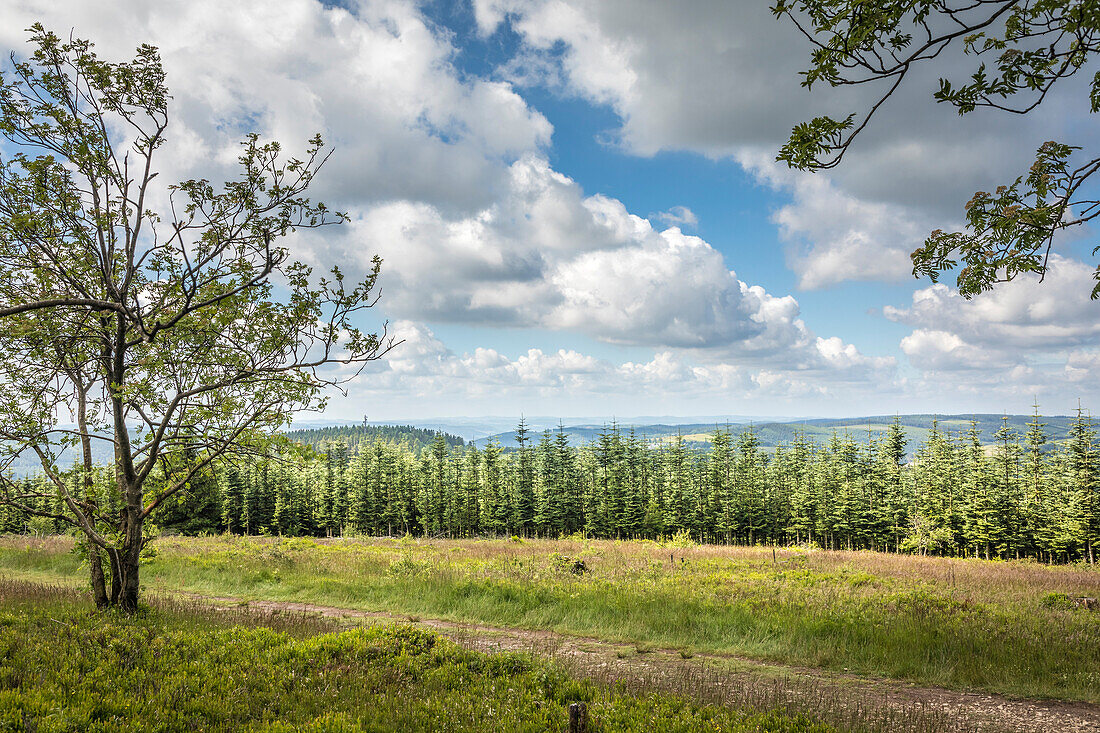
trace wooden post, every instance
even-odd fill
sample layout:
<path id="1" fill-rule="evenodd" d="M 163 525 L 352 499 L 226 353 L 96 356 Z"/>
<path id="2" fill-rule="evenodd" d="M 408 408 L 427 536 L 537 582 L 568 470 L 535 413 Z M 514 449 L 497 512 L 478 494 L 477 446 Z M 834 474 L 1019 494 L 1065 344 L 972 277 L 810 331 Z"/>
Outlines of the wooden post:
<path id="1" fill-rule="evenodd" d="M 588 729 L 587 724 L 587 708 L 586 703 L 580 702 L 570 704 L 568 709 L 569 717 L 569 733 L 587 733 Z"/>

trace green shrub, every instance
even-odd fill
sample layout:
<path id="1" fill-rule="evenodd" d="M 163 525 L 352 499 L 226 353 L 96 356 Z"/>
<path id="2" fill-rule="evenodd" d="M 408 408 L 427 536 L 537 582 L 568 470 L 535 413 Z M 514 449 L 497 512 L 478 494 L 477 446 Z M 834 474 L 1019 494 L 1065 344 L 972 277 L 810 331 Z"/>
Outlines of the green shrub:
<path id="1" fill-rule="evenodd" d="M 424 576 L 430 573 L 432 569 L 431 561 L 416 559 L 406 555 L 389 565 L 388 572 L 391 576 L 400 577 L 419 577 Z"/>
<path id="2" fill-rule="evenodd" d="M 1066 593 L 1056 592 L 1049 592 L 1042 597 L 1039 604 L 1041 608 L 1056 610 L 1071 610 L 1075 607 L 1073 602 Z"/>

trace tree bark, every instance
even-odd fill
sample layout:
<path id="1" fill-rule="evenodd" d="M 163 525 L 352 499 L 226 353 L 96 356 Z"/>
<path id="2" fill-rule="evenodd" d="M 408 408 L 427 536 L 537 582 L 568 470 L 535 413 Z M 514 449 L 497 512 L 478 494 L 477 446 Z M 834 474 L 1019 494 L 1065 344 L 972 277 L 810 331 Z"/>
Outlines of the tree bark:
<path id="1" fill-rule="evenodd" d="M 83 467 L 83 493 L 87 508 L 88 522 L 94 529 L 98 505 L 95 494 L 92 470 L 93 460 L 90 436 L 87 423 L 87 388 L 78 374 L 74 380 L 78 388 L 77 419 L 81 442 Z M 109 602 L 99 546 L 88 536 L 87 545 L 90 577 L 94 601 L 99 611 L 108 608 Z"/>
<path id="2" fill-rule="evenodd" d="M 117 549 L 111 548 L 108 552 L 112 576 L 110 600 L 110 605 L 114 606 L 118 605 L 122 587 L 121 560 Z"/>
<path id="3" fill-rule="evenodd" d="M 102 564 L 102 559 L 100 553 L 100 548 L 93 543 L 89 543 L 88 551 L 89 555 L 90 574 L 95 604 L 99 610 L 105 610 L 109 605 L 109 600 L 107 592 L 105 575 Z"/>
<path id="4" fill-rule="evenodd" d="M 121 577 L 122 585 L 118 601 L 119 608 L 127 613 L 134 613 L 138 610 L 139 587 L 139 564 L 140 550 L 127 549 L 121 556 Z"/>
<path id="5" fill-rule="evenodd" d="M 126 503 L 123 509 L 122 546 L 118 553 L 119 578 L 121 586 L 118 601 L 119 606 L 125 613 L 132 613 L 137 610 L 139 591 L 139 571 L 140 555 L 143 545 L 143 509 L 141 489 L 127 482 L 122 493 Z"/>

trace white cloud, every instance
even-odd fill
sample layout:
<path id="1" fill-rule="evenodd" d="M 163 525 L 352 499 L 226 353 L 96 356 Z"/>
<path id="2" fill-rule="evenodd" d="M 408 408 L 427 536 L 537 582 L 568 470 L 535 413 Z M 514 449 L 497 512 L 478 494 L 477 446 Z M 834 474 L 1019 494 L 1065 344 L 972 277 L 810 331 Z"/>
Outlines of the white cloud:
<path id="1" fill-rule="evenodd" d="M 1070 382 L 1076 384 L 1095 384 L 1097 378 L 1100 374 L 1100 349 L 1091 351 L 1073 351 L 1068 355 L 1064 369 L 1066 379 Z"/>
<path id="2" fill-rule="evenodd" d="M 290 150 L 301 150 L 307 139 L 319 131 L 337 151 L 314 184 L 314 196 L 343 208 L 397 198 L 430 202 L 438 206 L 474 209 L 487 206 L 510 161 L 548 146 L 552 129 L 546 119 L 529 107 L 508 83 L 461 76 L 452 65 L 453 45 L 423 17 L 415 3 L 402 0 L 358 3 L 351 11 L 310 0 L 218 2 L 214 0 L 190 0 L 63 3 L 23 0 L 5 6 L 0 42 L 6 48 L 27 49 L 25 28 L 37 20 L 64 36 L 70 32 L 95 40 L 100 56 L 114 60 L 130 58 L 139 42 L 160 47 L 173 100 L 167 146 L 161 151 L 162 180 L 201 175 L 213 179 L 234 174 L 242 133 L 255 131 L 281 141 Z"/>
<path id="3" fill-rule="evenodd" d="M 989 354 L 967 343 L 956 334 L 940 330 L 917 329 L 903 339 L 900 344 L 902 351 L 908 356 L 911 363 L 919 369 L 930 371 L 980 370 L 986 370 L 990 368 Z"/>
<path id="4" fill-rule="evenodd" d="M 773 212 L 772 220 L 778 226 L 781 239 L 788 243 L 787 262 L 798 277 L 799 288 L 816 289 L 847 281 L 896 281 L 910 276 L 911 268 L 909 253 L 919 246 L 932 227 L 931 220 L 922 220 L 908 207 L 859 199 L 843 191 L 827 178 L 819 175 L 793 172 L 772 160 L 774 155 L 744 152 L 736 156 L 740 163 L 760 180 L 774 188 L 789 191 L 793 199 Z"/>
<path id="5" fill-rule="evenodd" d="M 851 344 L 816 337 L 802 321 L 797 300 L 740 280 L 710 243 L 682 232 L 697 220 L 685 205 L 654 216 L 667 226 L 661 230 L 611 197 L 588 194 L 546 162 L 552 126 L 505 81 L 479 78 L 456 70 L 454 38 L 427 20 L 413 0 L 365 0 L 346 9 L 308 1 L 218 3 L 214 0 L 62 4 L 23 0 L 7 6 L 0 42 L 26 51 L 25 27 L 38 20 L 61 32 L 92 38 L 105 58 L 129 58 L 136 43 L 149 42 L 162 49 L 175 114 L 162 158 L 162 179 L 233 176 L 240 135 L 251 130 L 283 141 L 291 151 L 319 130 L 337 150 L 310 193 L 352 213 L 352 224 L 337 231 L 301 233 L 292 240 L 298 254 L 320 267 L 383 255 L 383 305 L 394 317 L 574 331 L 611 343 L 659 348 L 652 362 L 608 366 L 578 352 L 529 352 L 512 360 L 485 346 L 458 357 L 424 327 L 404 322 L 406 342 L 390 356 L 383 374 L 424 384 L 443 379 L 481 385 L 515 382 L 546 389 L 589 384 L 598 377 L 675 381 L 723 389 L 752 380 L 732 364 L 766 364 L 772 370 L 812 370 L 839 380 L 891 366 L 863 359 Z M 537 15 L 516 16 L 526 38 L 548 50 L 564 37 L 579 39 L 566 55 L 563 79 L 592 99 L 626 109 L 642 81 L 634 65 L 646 50 L 631 38 L 612 39 L 583 11 L 563 2 L 548 2 Z M 512 7 L 477 5 L 479 23 L 486 32 Z M 648 143 L 636 135 L 630 146 L 642 151 Z"/>
<path id="6" fill-rule="evenodd" d="M 815 347 L 825 363 L 837 371 L 852 370 L 857 374 L 870 372 L 874 370 L 885 371 L 890 370 L 897 364 L 892 357 L 869 357 L 860 353 L 854 345 L 834 336 L 827 338 L 818 337 L 815 342 Z"/>
<path id="7" fill-rule="evenodd" d="M 766 403 L 802 398 L 841 399 L 861 393 L 868 368 L 893 367 L 890 360 L 869 360 L 833 338 L 817 345 L 831 359 L 843 361 L 830 372 L 800 372 L 782 367 L 754 368 L 724 363 L 697 362 L 687 352 L 666 350 L 655 353 L 650 360 L 617 363 L 570 349 L 547 351 L 533 347 L 511 358 L 491 348 L 477 347 L 472 352 L 456 353 L 442 344 L 429 328 L 412 321 L 397 321 L 392 332 L 405 342 L 382 361 L 370 364 L 367 377 L 353 387 L 353 395 L 362 402 L 372 404 L 380 400 L 430 399 L 441 404 L 451 401 L 468 406 L 477 402 L 530 404 L 540 402 L 558 410 L 574 399 L 598 411 L 609 404 L 632 405 L 638 410 L 638 395 L 652 395 L 655 401 L 671 397 L 683 405 L 733 406 L 751 400 Z"/>
<path id="8" fill-rule="evenodd" d="M 702 0 L 687 5 L 654 0 L 474 0 L 480 29 L 487 35 L 507 22 L 526 44 L 504 74 L 519 84 L 543 84 L 612 108 L 622 121 L 612 137 L 625 150 L 643 157 L 670 150 L 698 152 L 716 158 L 732 157 L 770 186 L 791 193 L 792 201 L 776 212 L 776 221 L 790 245 L 789 262 L 804 289 L 820 288 L 851 280 L 898 280 L 910 272 L 908 255 L 933 228 L 950 229 L 974 191 L 1010 181 L 1028 168 L 1038 145 L 1052 137 L 1072 133 L 1074 144 L 1086 144 L 1097 136 L 1088 119 L 1087 95 L 1078 88 L 1057 89 L 1039 109 L 1025 117 L 980 113 L 960 118 L 951 107 L 932 101 L 938 78 L 971 68 L 974 60 L 946 53 L 934 65 L 921 66 L 880 111 L 837 169 L 813 176 L 761 175 L 761 164 L 778 173 L 774 158 L 793 125 L 824 113 L 836 116 L 867 109 L 881 89 L 819 85 L 812 93 L 800 87 L 800 72 L 810 64 L 810 47 L 790 21 L 774 19 L 766 3 L 730 3 L 719 0 Z"/>
<path id="9" fill-rule="evenodd" d="M 651 215 L 650 218 L 654 218 L 661 222 L 667 226 L 690 227 L 695 227 L 698 223 L 698 219 L 695 213 L 689 208 L 685 206 L 680 205 L 672 207 L 666 211 Z"/>
<path id="10" fill-rule="evenodd" d="M 328 243 L 338 251 L 380 252 L 385 260 L 383 279 L 386 309 L 399 317 L 497 326 L 506 325 L 579 332 L 608 343 L 692 350 L 696 358 L 712 363 L 727 361 L 776 364 L 791 368 L 827 370 L 852 367 L 854 356 L 842 365 L 818 349 L 819 341 L 801 319 L 799 304 L 793 297 L 773 295 L 760 286 L 742 282 L 727 266 L 722 255 L 703 239 L 683 233 L 677 226 L 658 231 L 648 220 L 629 213 L 621 202 L 601 195 L 585 196 L 577 183 L 553 170 L 544 158 L 529 155 L 511 166 L 505 191 L 497 203 L 470 216 L 450 216 L 428 203 L 394 202 L 369 209 L 347 227 L 340 240 Z M 330 258 L 323 243 L 317 241 L 315 255 L 320 263 Z M 854 345 L 836 347 L 854 355 Z"/>
<path id="11" fill-rule="evenodd" d="M 607 343 L 651 348 L 654 357 L 611 363 L 573 350 L 533 349 L 509 356 L 487 345 L 456 355 L 423 324 L 404 323 L 409 340 L 372 376 L 427 396 L 445 390 L 491 397 L 502 389 L 593 395 L 664 390 L 680 396 L 727 395 L 823 400 L 849 390 L 942 395 L 956 389 L 978 395 L 1095 392 L 1100 374 L 1098 304 L 1089 300 L 1091 267 L 1056 255 L 1046 283 L 1019 281 L 968 302 L 944 284 L 920 289 L 907 306 L 884 308 L 885 317 L 911 327 L 899 347 L 921 377 L 907 383 L 897 377 L 893 358 L 868 356 L 838 335 L 818 335 L 805 324 L 798 299 L 743 280 L 708 242 L 684 232 L 698 223 L 693 210 L 682 205 L 641 218 L 616 199 L 586 192 L 548 164 L 552 126 L 517 93 L 515 83 L 544 83 L 614 109 L 623 121 L 614 142 L 637 155 L 684 149 L 735 160 L 765 185 L 791 195 L 773 214 L 801 288 L 812 289 L 852 280 L 895 280 L 909 275 L 908 254 L 933 227 L 945 226 L 971 192 L 1026 167 L 1031 149 L 1058 127 L 1064 105 L 1013 127 L 991 116 L 958 121 L 950 110 L 930 104 L 927 85 L 895 101 L 833 178 L 794 174 L 773 162 L 774 152 L 793 123 L 829 108 L 854 108 L 855 98 L 804 96 L 795 71 L 806 62 L 789 28 L 772 20 L 765 6 L 699 2 L 690 7 L 647 0 L 476 0 L 479 28 L 486 35 L 508 19 L 528 45 L 495 79 L 484 79 L 455 69 L 456 39 L 428 20 L 413 0 L 364 0 L 347 10 L 309 1 L 217 3 L 213 0 L 61 4 L 21 0 L 6 4 L 0 42 L 25 50 L 25 27 L 38 18 L 60 32 L 95 38 L 104 57 L 126 58 L 141 40 L 160 45 L 176 109 L 162 179 L 233 174 L 240 133 L 254 128 L 295 148 L 318 130 L 337 148 L 314 193 L 354 216 L 344 231 L 300 236 L 294 245 L 318 267 L 384 254 L 382 307 L 398 318 L 576 332 Z"/>
<path id="12" fill-rule="evenodd" d="M 628 38 L 616 39 L 603 33 L 598 21 L 586 9 L 556 0 L 541 2 L 527 2 L 510 0 L 482 2 L 475 0 L 475 15 L 482 34 L 491 34 L 508 15 L 514 20 L 515 28 L 533 49 L 543 53 L 553 51 L 558 41 L 567 40 L 570 48 L 560 59 L 566 82 L 586 97 L 598 103 L 620 106 L 631 97 L 638 78 L 631 62 L 634 56 L 645 51 Z M 533 73 L 545 73 L 553 67 L 537 54 L 515 59 L 512 72 L 531 82 Z"/>
<path id="13" fill-rule="evenodd" d="M 888 319 L 923 329 L 932 329 L 956 334 L 965 341 L 987 349 L 1025 351 L 1043 351 L 1062 350 L 1084 345 L 1100 345 L 1100 302 L 1090 300 L 1093 268 L 1079 261 L 1052 253 L 1048 273 L 1042 283 L 1036 276 L 1023 276 L 967 301 L 953 288 L 941 283 L 916 291 L 908 308 L 884 307 L 884 314 Z"/>
<path id="14" fill-rule="evenodd" d="M 967 301 L 948 285 L 938 284 L 916 291 L 908 308 L 885 307 L 884 314 L 888 319 L 914 327 L 899 343 L 910 364 L 922 373 L 913 389 L 947 395 L 952 393 L 972 395 L 987 402 L 1000 398 L 1013 400 L 1020 410 L 1026 408 L 1025 400 L 1056 401 L 1064 412 L 1076 398 L 1096 400 L 1100 395 L 1100 303 L 1090 300 L 1092 269 L 1084 263 L 1053 254 L 1045 282 L 1039 283 L 1037 277 L 1023 277 Z"/>

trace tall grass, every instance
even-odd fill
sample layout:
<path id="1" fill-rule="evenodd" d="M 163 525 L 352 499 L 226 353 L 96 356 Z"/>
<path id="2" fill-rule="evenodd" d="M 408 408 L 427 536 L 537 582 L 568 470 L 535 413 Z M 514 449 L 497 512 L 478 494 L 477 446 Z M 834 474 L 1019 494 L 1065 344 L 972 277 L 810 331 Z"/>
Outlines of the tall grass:
<path id="1" fill-rule="evenodd" d="M 756 548 L 704 547 L 671 548 L 651 542 L 545 541 L 491 541 L 335 540 L 218 537 L 214 538 L 165 538 L 158 543 L 159 555 L 142 571 L 147 588 L 246 598 L 299 601 L 506 626 L 535 628 L 669 648 L 735 655 L 962 689 L 978 689 L 1020 696 L 1100 702 L 1100 614 L 1043 603 L 1049 593 L 1100 596 L 1100 573 L 1083 568 L 886 555 L 867 552 L 810 552 Z M 16 538 L 0 541 L 0 568 L 35 578 L 81 578 L 82 572 L 65 539 L 30 541 Z M 578 558 L 590 571 L 576 576 L 569 570 Z"/>
<path id="2" fill-rule="evenodd" d="M 489 655 L 462 648 L 427 631 L 410 626 L 376 627 L 326 633 L 325 622 L 303 617 L 288 620 L 269 615 L 232 615 L 160 598 L 135 618 L 96 613 L 67 586 L 50 587 L 0 580 L 0 729 L 39 732 L 223 730 L 283 731 L 549 731 L 565 729 L 568 703 L 584 702 L 590 710 L 591 731 L 730 731 L 734 733 L 829 733 L 835 729 L 802 716 L 773 711 L 747 712 L 697 703 L 672 694 L 636 694 L 588 680 L 574 679 L 555 666 L 518 654 Z"/>

